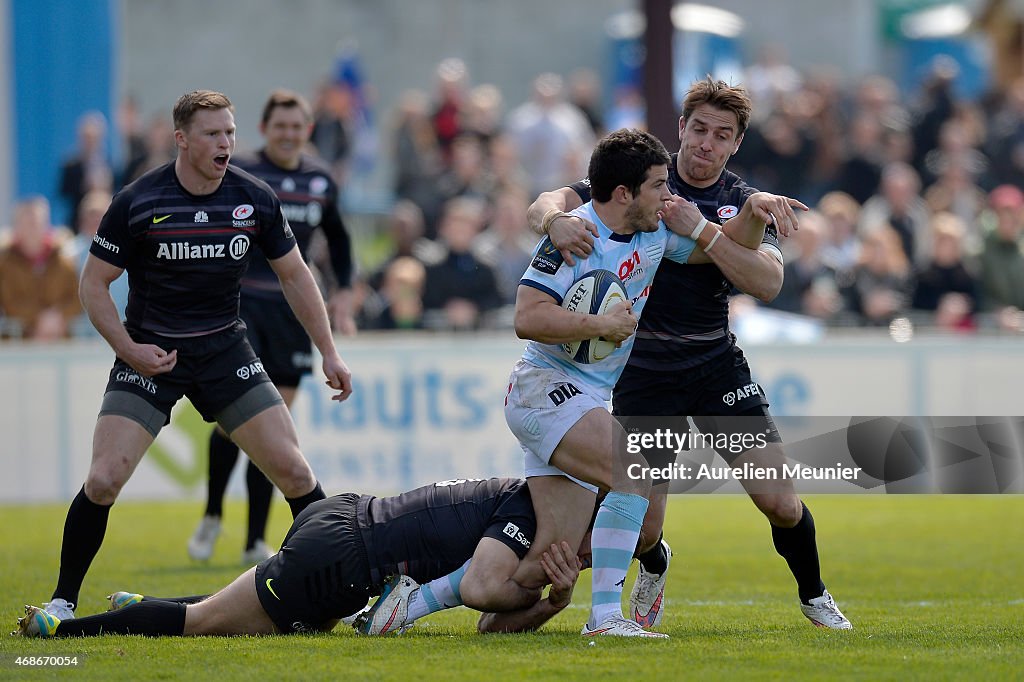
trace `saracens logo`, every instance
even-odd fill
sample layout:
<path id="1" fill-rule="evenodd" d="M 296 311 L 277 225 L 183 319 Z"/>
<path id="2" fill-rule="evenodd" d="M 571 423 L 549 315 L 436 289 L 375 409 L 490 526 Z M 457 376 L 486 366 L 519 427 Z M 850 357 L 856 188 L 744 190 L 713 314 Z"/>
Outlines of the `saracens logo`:
<path id="1" fill-rule="evenodd" d="M 255 219 L 252 217 L 255 211 L 254 207 L 249 204 L 243 204 L 236 207 L 232 212 L 233 226 L 238 227 L 253 227 L 256 223 Z"/>
<path id="2" fill-rule="evenodd" d="M 739 211 L 737 207 L 732 205 L 728 205 L 718 208 L 717 215 L 722 219 L 729 219 L 737 215 Z"/>

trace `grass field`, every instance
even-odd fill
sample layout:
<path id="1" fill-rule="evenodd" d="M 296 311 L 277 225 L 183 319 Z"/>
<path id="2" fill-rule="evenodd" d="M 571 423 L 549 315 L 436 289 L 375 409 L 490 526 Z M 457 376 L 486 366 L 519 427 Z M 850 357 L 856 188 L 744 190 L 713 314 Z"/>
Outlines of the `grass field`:
<path id="1" fill-rule="evenodd" d="M 428 617 L 403 637 L 380 639 L 358 638 L 345 628 L 327 635 L 250 638 L 153 639 L 115 636 L 78 640 L 42 641 L 0 636 L 0 679 L 178 679 L 473 679 L 707 679 L 1024 679 L 1024 496 L 819 496 L 806 500 L 815 514 L 825 582 L 856 629 L 844 633 L 811 627 L 796 607 L 795 587 L 783 560 L 774 553 L 767 524 L 743 496 L 683 496 L 671 501 L 666 532 L 675 552 L 667 593 L 667 612 L 662 629 L 673 637 L 666 642 L 597 641 L 592 647 L 578 635 L 589 601 L 589 574 L 583 574 L 573 605 L 538 634 L 485 636 L 474 634 L 475 613 L 462 608 Z M 105 609 L 104 594 L 123 589 L 158 595 L 195 594 L 215 590 L 240 573 L 244 507 L 232 502 L 214 561 L 204 566 L 189 564 L 184 547 L 201 510 L 198 503 L 122 503 L 113 511 L 105 543 L 85 583 L 79 615 Z M 64 506 L 0 507 L 0 539 L 5 550 L 0 558 L 0 617 L 5 633 L 12 630 L 23 604 L 46 601 L 55 582 Z M 16 656 L 78 655 L 78 669 L 27 669 L 13 663 Z M 285 504 L 275 502 L 271 538 L 281 538 L 289 520 Z"/>

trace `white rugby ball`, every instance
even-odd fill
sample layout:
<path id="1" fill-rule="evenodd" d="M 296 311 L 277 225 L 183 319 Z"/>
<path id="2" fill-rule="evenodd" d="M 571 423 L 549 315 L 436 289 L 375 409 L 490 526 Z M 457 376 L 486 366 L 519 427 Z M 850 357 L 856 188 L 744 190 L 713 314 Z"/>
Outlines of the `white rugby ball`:
<path id="1" fill-rule="evenodd" d="M 563 298 L 562 307 L 569 311 L 601 315 L 617 304 L 627 300 L 625 288 L 617 275 L 607 270 L 597 269 L 585 273 L 572 284 Z M 567 353 L 573 361 L 583 364 L 595 363 L 610 355 L 616 348 L 616 343 L 597 338 L 561 344 L 563 351 Z"/>

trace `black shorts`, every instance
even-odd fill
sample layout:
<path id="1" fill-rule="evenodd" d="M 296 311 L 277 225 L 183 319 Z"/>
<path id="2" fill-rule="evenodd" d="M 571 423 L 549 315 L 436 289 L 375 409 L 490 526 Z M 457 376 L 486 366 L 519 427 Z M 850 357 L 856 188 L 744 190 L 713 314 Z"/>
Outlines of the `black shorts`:
<path id="1" fill-rule="evenodd" d="M 613 414 L 637 428 L 647 429 L 646 419 L 652 417 L 691 418 L 698 429 L 704 434 L 721 434 L 733 442 L 744 437 L 763 439 L 767 442 L 776 443 L 782 440 L 768 409 L 769 403 L 761 386 L 753 381 L 749 366 L 741 349 L 733 344 L 728 350 L 695 368 L 671 372 L 656 372 L 628 365 L 615 386 L 612 397 Z M 715 447 L 716 451 L 729 463 L 741 453 L 732 449 Z M 650 425 L 656 424 L 658 420 L 651 420 Z"/>
<path id="2" fill-rule="evenodd" d="M 249 342 L 257 355 L 261 358 L 263 365 L 274 384 L 283 387 L 298 387 L 303 376 L 312 373 L 312 344 L 305 330 L 294 314 L 287 302 L 250 296 L 242 294 L 239 314 L 246 325 Z"/>
<path id="3" fill-rule="evenodd" d="M 120 358 L 116 358 L 110 373 L 100 414 L 119 414 L 136 420 L 155 437 L 161 427 L 169 423 L 172 408 L 183 396 L 187 396 L 206 422 L 220 421 L 229 433 L 250 417 L 282 400 L 246 338 L 244 325 L 240 321 L 228 329 L 200 337 L 172 338 L 136 331 L 129 332 L 136 343 L 154 344 L 166 351 L 177 350 L 177 363 L 170 372 L 150 377 L 143 377 Z"/>
<path id="4" fill-rule="evenodd" d="M 356 506 L 361 495 L 346 493 L 315 502 L 304 509 L 294 521 L 278 553 L 258 564 L 255 574 L 257 595 L 263 607 L 280 631 L 285 633 L 321 630 L 326 622 L 351 615 L 364 608 L 370 597 L 380 592 L 371 583 L 367 554 L 356 520 Z"/>

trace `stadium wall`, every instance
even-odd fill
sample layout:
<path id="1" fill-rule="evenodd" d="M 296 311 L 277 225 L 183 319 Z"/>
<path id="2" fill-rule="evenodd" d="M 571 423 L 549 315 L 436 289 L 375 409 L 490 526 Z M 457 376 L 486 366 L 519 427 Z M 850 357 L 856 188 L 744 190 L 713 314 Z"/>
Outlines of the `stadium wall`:
<path id="1" fill-rule="evenodd" d="M 333 403 L 319 378 L 304 382 L 294 408 L 303 450 L 328 491 L 351 489 L 384 493 L 401 491 L 429 481 L 457 477 L 519 474 L 522 454 L 505 424 L 502 410 L 509 372 L 524 344 L 510 337 L 441 336 L 379 337 L 366 334 L 343 344 L 344 356 L 354 372 L 355 394 L 344 404 Z M 1020 414 L 1019 386 L 1024 385 L 1024 346 L 1013 340 L 922 341 L 900 344 L 881 338 L 857 338 L 819 344 L 750 346 L 747 352 L 777 415 L 823 416 L 886 415 L 996 416 Z M 0 450 L 0 503 L 67 501 L 84 481 L 90 458 L 91 434 L 112 359 L 109 349 L 100 342 L 55 346 L 5 345 L 0 353 Z M 184 400 L 123 492 L 125 498 L 201 497 L 206 476 L 205 451 L 209 428 Z M 240 492 L 244 467 L 237 467 L 231 491 Z"/>

